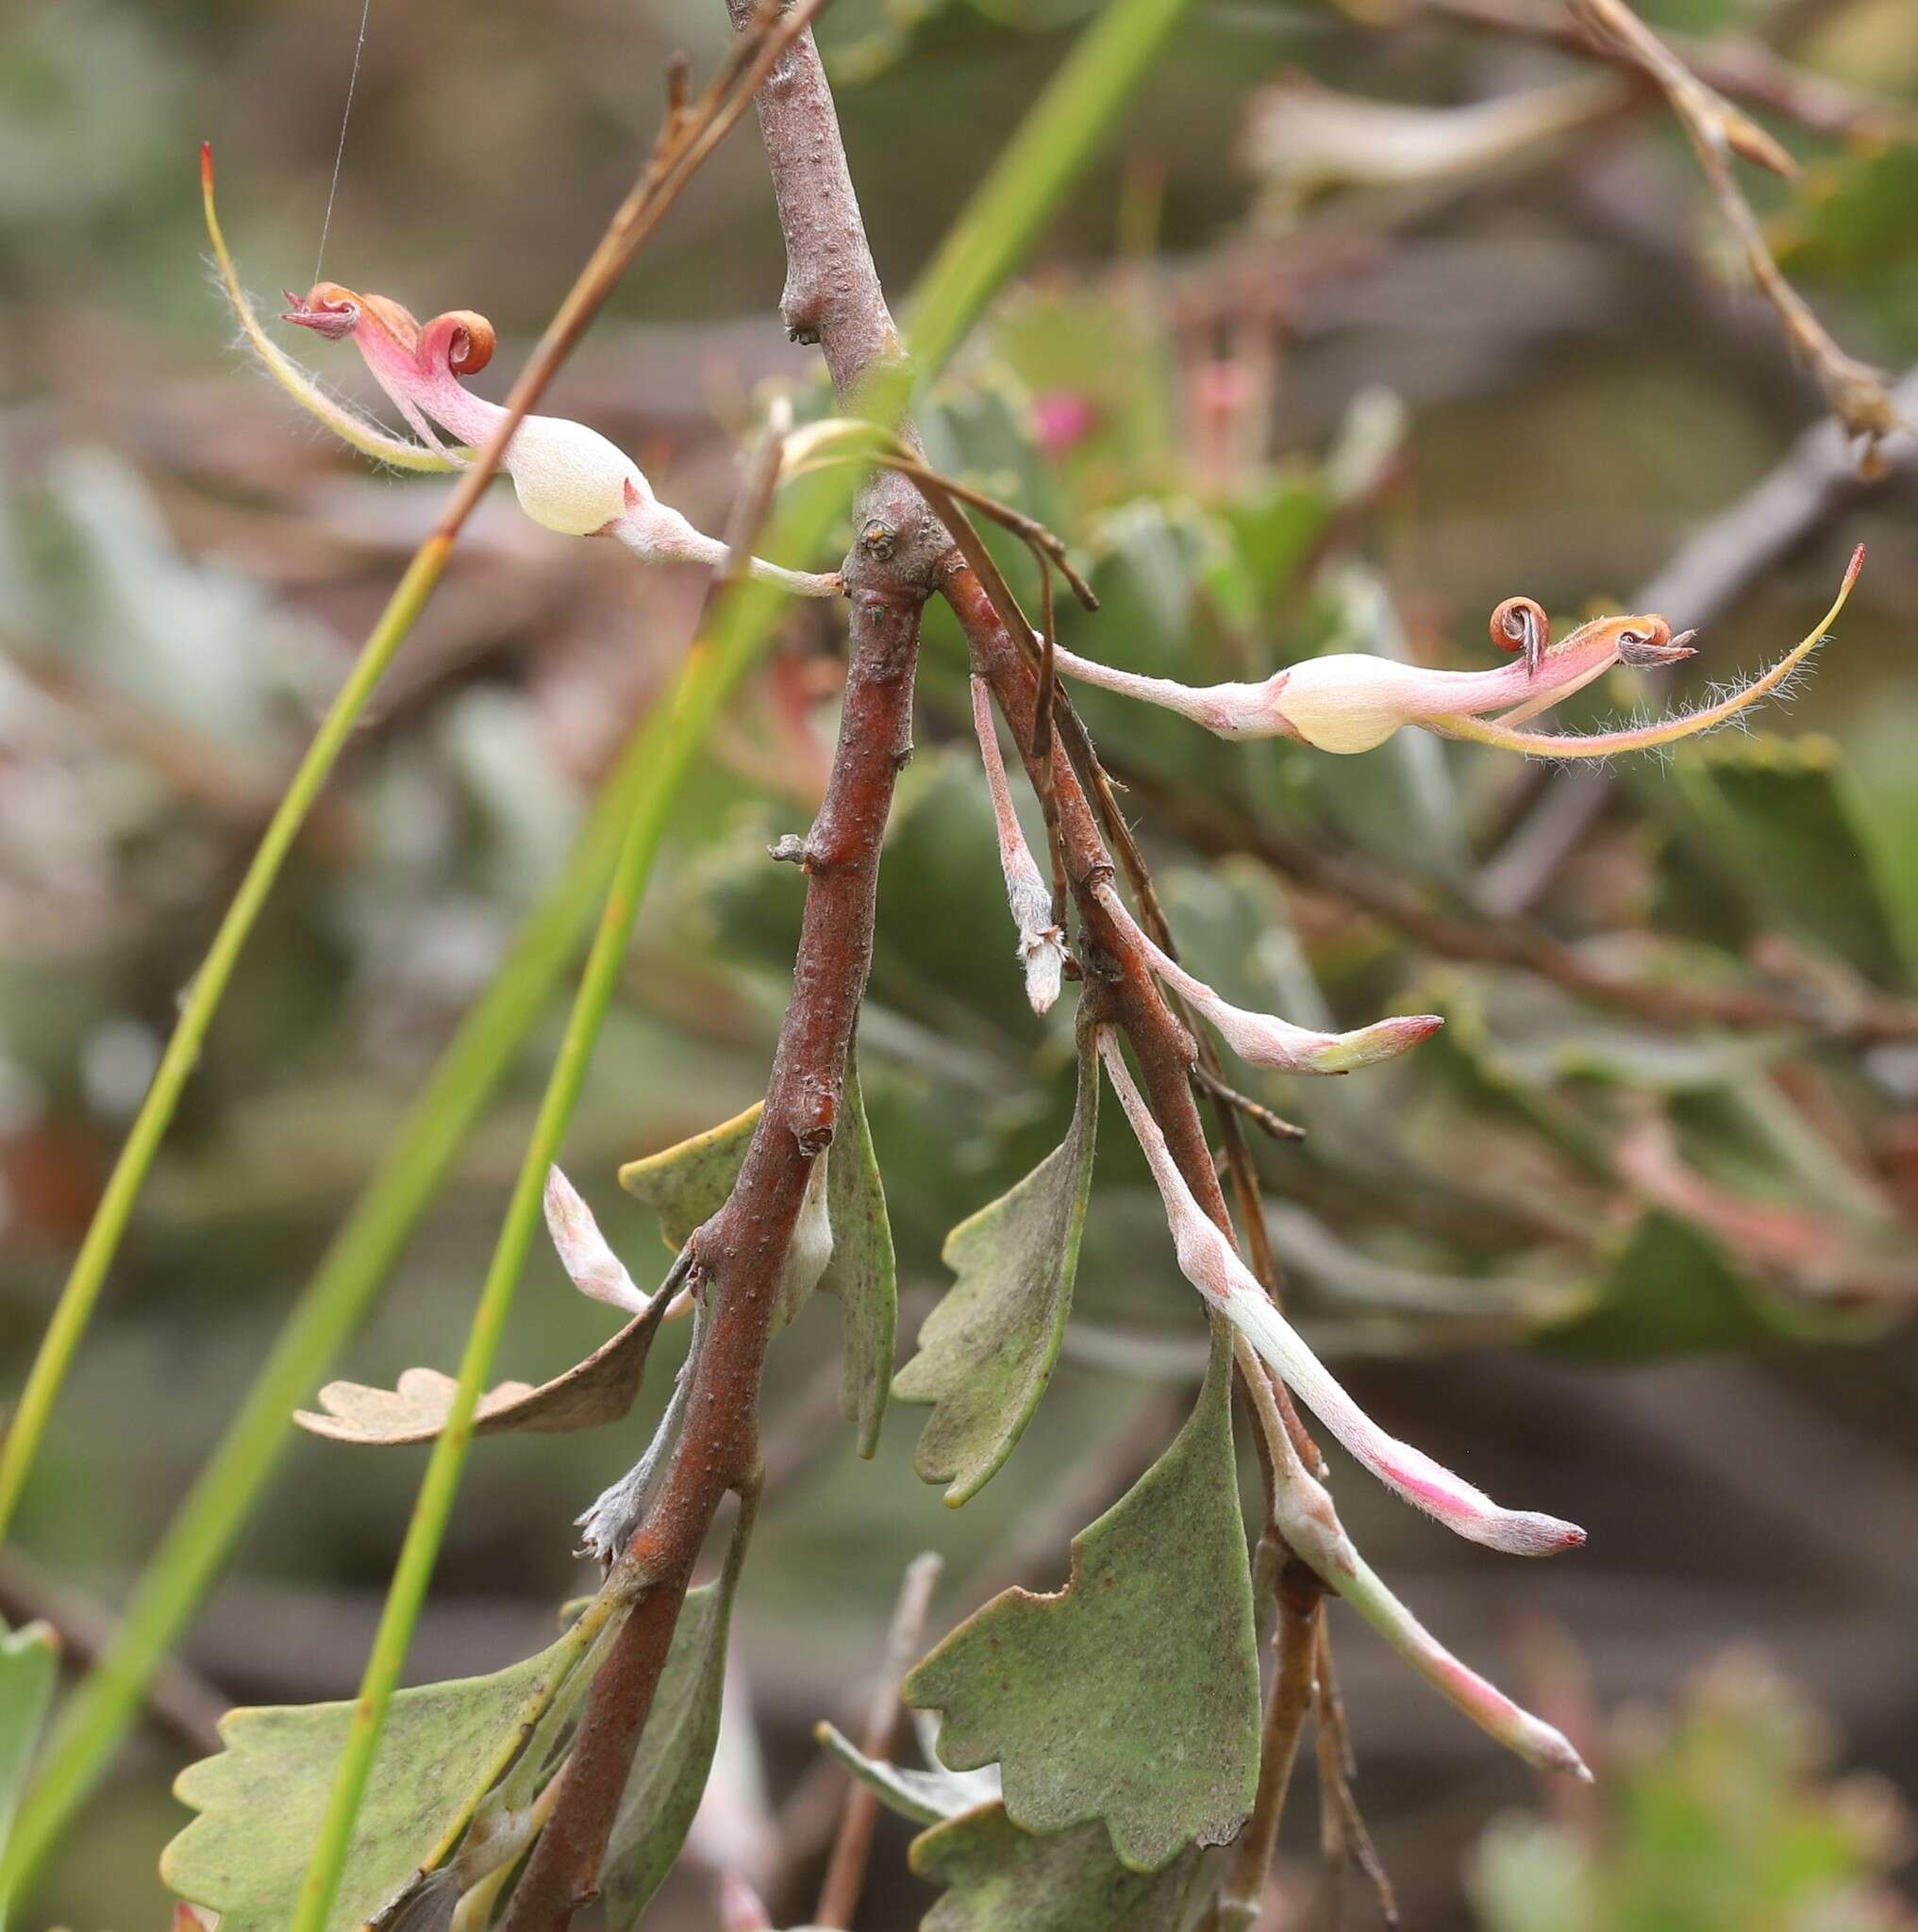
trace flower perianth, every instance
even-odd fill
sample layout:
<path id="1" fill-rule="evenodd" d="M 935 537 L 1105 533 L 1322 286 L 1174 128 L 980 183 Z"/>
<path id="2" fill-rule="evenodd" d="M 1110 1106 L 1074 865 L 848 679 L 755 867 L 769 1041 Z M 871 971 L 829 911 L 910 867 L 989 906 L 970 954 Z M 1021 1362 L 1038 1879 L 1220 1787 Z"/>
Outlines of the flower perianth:
<path id="1" fill-rule="evenodd" d="M 1035 1014 L 1043 1015 L 1054 1005 L 1060 990 L 1065 956 L 1064 936 L 1053 916 L 1052 895 L 1026 841 L 1015 811 L 995 729 L 989 689 L 980 677 L 971 678 L 972 710 L 982 763 L 994 811 L 998 847 L 1009 907 L 1018 933 L 1017 956 L 1024 966 L 1028 1000 Z"/>
<path id="2" fill-rule="evenodd" d="M 1262 1431 L 1273 1459 L 1273 1524 L 1289 1546 L 1343 1600 L 1351 1605 L 1414 1670 L 1489 1735 L 1532 1765 L 1591 1781 L 1591 1774 L 1573 1743 L 1554 1726 L 1527 1712 L 1443 1647 L 1383 1582 L 1356 1549 L 1339 1519 L 1328 1492 L 1306 1467 L 1281 1421 Z"/>
<path id="3" fill-rule="evenodd" d="M 1180 1270 L 1209 1304 L 1233 1324 L 1355 1457 L 1390 1488 L 1462 1536 L 1508 1553 L 1531 1556 L 1549 1555 L 1582 1544 L 1586 1536 L 1576 1525 L 1543 1513 L 1509 1510 L 1413 1446 L 1399 1441 L 1373 1422 L 1329 1373 L 1270 1300 L 1219 1227 L 1201 1210 L 1132 1078 L 1112 1031 L 1100 1029 L 1100 1054 L 1160 1191 Z"/>
<path id="4" fill-rule="evenodd" d="M 507 412 L 466 389 L 460 378 L 484 369 L 493 353 L 494 332 L 484 317 L 468 310 L 450 311 L 422 325 L 399 302 L 333 282 L 318 282 L 304 297 L 288 291 L 283 319 L 332 341 L 351 339 L 419 441 L 394 436 L 326 390 L 268 336 L 242 285 L 218 221 L 210 145 L 202 145 L 201 167 L 205 217 L 221 284 L 246 341 L 277 384 L 309 412 L 353 448 L 397 468 L 444 473 L 464 467 L 469 451 L 442 442 L 441 429 L 471 447 L 482 446 Z M 608 439 L 580 423 L 528 414 L 515 432 L 503 460 L 522 508 L 532 520 L 563 535 L 610 535 L 646 562 L 677 561 L 716 569 L 726 562 L 726 545 L 701 532 L 675 508 L 657 500 L 642 472 Z M 752 557 L 750 573 L 797 594 L 836 597 L 844 591 L 840 575 L 795 572 Z"/>
<path id="5" fill-rule="evenodd" d="M 1417 1044 L 1443 1024 L 1442 1016 L 1428 1014 L 1393 1017 L 1346 1033 L 1331 1034 L 1302 1027 L 1275 1016 L 1249 1011 L 1232 1005 L 1166 955 L 1133 920 L 1114 888 L 1109 882 L 1098 887 L 1102 906 L 1130 935 L 1159 976 L 1186 998 L 1246 1063 L 1285 1073 L 1331 1075 L 1347 1074 L 1397 1056 Z"/>
<path id="6" fill-rule="evenodd" d="M 1528 599 L 1513 598 L 1498 606 L 1490 627 L 1494 643 L 1516 656 L 1512 664 L 1477 672 L 1437 670 L 1363 653 L 1336 653 L 1294 664 L 1259 682 L 1196 687 L 1112 669 L 1059 648 L 1057 663 L 1070 676 L 1177 711 L 1226 739 L 1286 736 L 1324 751 L 1347 755 L 1374 749 L 1408 724 L 1451 732 L 1459 720 L 1506 710 L 1503 725 L 1520 722 L 1572 694 L 1617 664 L 1643 667 L 1673 663 L 1692 655 L 1691 631 L 1675 637 L 1667 621 L 1654 614 L 1594 619 L 1554 645 L 1542 608 Z"/>

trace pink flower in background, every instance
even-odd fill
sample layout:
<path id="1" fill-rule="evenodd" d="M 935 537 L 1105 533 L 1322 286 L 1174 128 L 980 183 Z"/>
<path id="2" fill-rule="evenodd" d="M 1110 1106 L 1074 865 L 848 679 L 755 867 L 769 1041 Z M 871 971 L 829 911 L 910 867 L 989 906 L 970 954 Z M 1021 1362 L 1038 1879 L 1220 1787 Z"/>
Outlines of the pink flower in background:
<path id="1" fill-rule="evenodd" d="M 1076 391 L 1059 390 L 1045 392 L 1034 398 L 1031 411 L 1034 435 L 1043 454 L 1054 460 L 1062 458 L 1091 434 L 1097 425 L 1097 410 L 1089 397 Z"/>

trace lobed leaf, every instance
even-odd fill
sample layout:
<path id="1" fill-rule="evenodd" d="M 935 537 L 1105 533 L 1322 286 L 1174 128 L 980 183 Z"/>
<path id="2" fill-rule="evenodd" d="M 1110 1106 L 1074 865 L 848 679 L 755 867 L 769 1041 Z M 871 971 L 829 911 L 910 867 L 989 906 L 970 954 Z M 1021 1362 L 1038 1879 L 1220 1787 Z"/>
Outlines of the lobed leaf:
<path id="1" fill-rule="evenodd" d="M 1131 1872 L 1153 1873 L 1175 1861 L 1185 1844 L 1227 1842 L 1252 1810 L 1259 1770 L 1259 1677 L 1245 1539 L 1240 1517 L 1230 1413 L 1231 1353 L 1221 1325 L 1196 1407 L 1176 1440 L 1131 1491 L 1073 1541 L 1071 1577 L 1061 1592 L 1048 1596 L 1010 1589 L 958 1627 L 907 1677 L 902 1693 L 909 1705 L 943 1713 L 938 1756 L 954 1771 L 1000 1763 L 1008 1818 L 1023 1830 L 1053 1834 L 1103 1819 L 1119 1861 Z"/>
<path id="2" fill-rule="evenodd" d="M 915 1874 L 945 1890 L 922 1924 L 922 1932 L 1178 1932 L 1199 1854 L 1190 1847 L 1159 1873 L 1145 1875 L 1128 1870 L 1114 1858 L 1105 1834 L 1094 1824 L 1056 1835 L 1036 1837 L 1014 1827 L 1000 1805 L 985 1805 L 933 1827 L 913 1840 L 909 1857 Z"/>
<path id="3" fill-rule="evenodd" d="M 474 1436 L 516 1432 L 562 1433 L 594 1428 L 622 1418 L 631 1407 L 641 1388 L 653 1340 L 673 1296 L 662 1292 L 600 1348 L 557 1377 L 536 1386 L 515 1381 L 503 1382 L 481 1396 L 473 1429 Z M 379 1446 L 416 1444 L 436 1441 L 448 1422 L 458 1386 L 457 1379 L 426 1366 L 405 1370 L 392 1391 L 344 1381 L 328 1382 L 318 1393 L 323 1412 L 296 1411 L 294 1421 L 309 1433 L 341 1441 Z"/>
<path id="4" fill-rule="evenodd" d="M 958 1279 L 920 1328 L 917 1353 L 892 1380 L 892 1394 L 903 1402 L 934 1406 L 915 1453 L 915 1468 L 925 1482 L 949 1484 L 943 1501 L 955 1507 L 976 1494 L 1002 1465 L 1038 1406 L 1056 1365 L 1070 1306 L 1091 1179 L 1098 1103 L 1097 1065 L 1089 1029 L 1082 1039 L 1075 1113 L 1064 1142 L 1010 1191 L 960 1224 L 947 1238 L 942 1257 Z"/>
<path id="5" fill-rule="evenodd" d="M 615 1817 L 600 1870 L 600 1885 L 609 1932 L 625 1932 L 636 1923 L 678 1856 L 704 1792 L 719 1734 L 730 1614 L 750 1530 L 750 1516 L 743 1514 L 732 1536 L 722 1574 L 711 1583 L 687 1592 L 657 1686 L 642 1740 Z"/>
<path id="6" fill-rule="evenodd" d="M 200 1815 L 169 1843 L 159 1864 L 164 1884 L 185 1900 L 218 1912 L 222 1932 L 283 1932 L 292 1920 L 356 1707 L 351 1701 L 310 1706 L 243 1708 L 229 1712 L 219 1725 L 225 1752 L 188 1767 L 175 1783 L 175 1795 Z M 393 1697 L 327 1929 L 347 1932 L 373 1918 L 402 1890 L 493 1777 L 583 1653 L 571 1632 L 549 1649 L 491 1675 L 406 1690 Z"/>

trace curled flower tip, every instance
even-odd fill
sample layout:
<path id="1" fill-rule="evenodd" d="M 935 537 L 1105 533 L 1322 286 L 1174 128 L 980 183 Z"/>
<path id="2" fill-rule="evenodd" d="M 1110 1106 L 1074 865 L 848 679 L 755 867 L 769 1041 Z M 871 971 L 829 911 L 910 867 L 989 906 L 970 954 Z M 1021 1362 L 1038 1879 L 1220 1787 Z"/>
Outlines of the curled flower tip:
<path id="1" fill-rule="evenodd" d="M 1490 635 L 1495 646 L 1509 654 L 1523 653 L 1528 674 L 1536 676 L 1550 633 L 1549 619 L 1542 607 L 1530 598 L 1515 597 L 1505 600 L 1493 610 L 1490 623 Z"/>
<path id="2" fill-rule="evenodd" d="M 1274 1016 L 1248 1011 L 1232 1005 L 1170 958 L 1138 925 L 1109 884 L 1100 889 L 1101 904 L 1142 949 L 1156 974 L 1207 1019 L 1238 1056 L 1249 1064 L 1285 1073 L 1335 1075 L 1360 1070 L 1408 1051 L 1444 1024 L 1442 1015 L 1395 1016 L 1348 1033 L 1331 1034 L 1302 1027 Z"/>
<path id="3" fill-rule="evenodd" d="M 1348 1451 L 1382 1483 L 1463 1537 L 1507 1553 L 1530 1556 L 1554 1554 L 1581 1544 L 1586 1534 L 1575 1524 L 1539 1512 L 1509 1510 L 1418 1449 L 1391 1436 L 1368 1417 L 1280 1313 L 1221 1229 L 1204 1213 L 1171 1155 L 1162 1132 L 1141 1096 L 1109 1028 L 1100 1029 L 1100 1055 L 1160 1191 L 1180 1270 L 1210 1306 L 1222 1312 Z"/>
<path id="4" fill-rule="evenodd" d="M 1660 747 L 1712 730 L 1735 718 L 1780 688 L 1792 675 L 1826 640 L 1826 633 L 1844 607 L 1864 563 L 1864 545 L 1855 548 L 1832 605 L 1812 630 L 1765 673 L 1727 695 L 1689 713 L 1677 713 L 1641 725 L 1587 735 L 1532 733 L 1512 728 L 1543 708 L 1532 702 L 1492 720 L 1460 713 L 1429 716 L 1423 721 L 1443 735 L 1552 758 L 1593 758 Z M 1612 619 L 1617 661 L 1637 665 L 1663 665 L 1693 655 L 1693 630 L 1674 636 L 1662 618 Z"/>
<path id="5" fill-rule="evenodd" d="M 549 1166 L 543 1199 L 546 1225 L 560 1261 L 576 1290 L 589 1297 L 632 1313 L 642 1312 L 650 1304 L 650 1297 L 639 1288 L 604 1238 L 589 1207 L 557 1164 Z"/>
<path id="6" fill-rule="evenodd" d="M 1018 931 L 1017 957 L 1023 965 L 1028 1000 L 1035 1014 L 1042 1016 L 1055 1003 L 1061 988 L 1066 955 L 1064 935 L 1052 919 L 1052 895 L 1026 841 L 1012 801 L 992 713 L 990 695 L 983 679 L 971 680 L 973 715 L 982 763 L 994 811 L 997 841 L 1009 908 Z"/>

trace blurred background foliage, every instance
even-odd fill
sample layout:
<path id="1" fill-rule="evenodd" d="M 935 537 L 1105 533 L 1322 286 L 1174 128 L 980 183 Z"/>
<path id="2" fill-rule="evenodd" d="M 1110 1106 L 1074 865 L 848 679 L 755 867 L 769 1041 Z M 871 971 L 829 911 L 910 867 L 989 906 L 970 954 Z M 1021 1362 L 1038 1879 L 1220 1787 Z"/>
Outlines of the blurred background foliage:
<path id="1" fill-rule="evenodd" d="M 1246 1078 L 1309 1132 L 1260 1145 L 1273 1231 L 1300 1319 L 1393 1428 L 1593 1533 L 1565 1564 L 1495 1569 L 1359 1482 L 1342 1508 L 1436 1630 L 1585 1711 L 1676 1700 L 1663 1730 L 1624 1717 L 1601 1809 L 1514 1821 L 1544 1801 L 1358 1632 L 1341 1647 L 1365 1796 L 1409 1920 L 1425 1927 L 1878 1927 L 1905 1924 L 1897 1802 L 1918 1783 L 1918 687 L 1904 589 L 1918 571 L 1912 468 L 1894 446 L 1890 476 L 1856 489 L 1768 315 L 1727 273 L 1679 138 L 1641 102 L 1593 103 L 1589 69 L 1518 37 L 1484 34 L 1445 8 L 1211 0 L 1050 238 L 1042 265 L 984 326 L 922 418 L 942 466 L 1064 531 L 1104 603 L 1061 614 L 1066 641 L 1112 662 L 1191 678 L 1254 675 L 1327 648 L 1488 662 L 1484 615 L 1503 596 L 1541 598 L 1562 624 L 1602 608 L 1704 624 L 1703 649 L 1675 678 L 1622 675 L 1576 702 L 1593 720 L 1758 669 L 1800 635 L 1859 539 L 1872 547 L 1840 639 L 1743 734 L 1597 774 L 1556 773 L 1410 735 L 1359 760 L 1275 743 L 1226 750 L 1180 722 L 1087 693 L 1191 963 L 1230 996 L 1303 1021 L 1441 1009 L 1449 1024 L 1412 1061 L 1318 1086 Z M 0 19 L 0 1354 L 14 1388 L 181 987 L 314 717 L 440 498 L 315 441 L 235 352 L 202 271 L 194 144 L 210 135 L 230 233 L 258 285 L 304 285 L 320 231 L 358 10 L 330 1 L 28 0 Z M 488 504 L 281 888 L 231 994 L 60 1411 L 0 1581 L 12 1621 L 110 1615 L 453 1022 L 562 851 L 592 782 L 681 653 L 701 594 Z M 926 1545 L 948 1562 L 941 1617 L 1007 1583 L 1059 1580 L 1065 1543 L 1168 1435 L 1204 1360 L 1202 1330 L 1135 1152 L 1107 1122 L 1067 1361 L 1010 1469 L 961 1513 L 910 1469 L 914 1411 L 895 1412 L 873 1466 L 837 1424 L 833 1318 L 816 1310 L 780 1342 L 769 1383 L 774 1476 L 740 1605 L 738 1662 L 716 1790 L 660 1923 L 710 1924 L 715 1864 L 751 1872 L 790 1917 L 803 1912 L 841 1788 L 809 1726 L 857 1707 L 903 1561 Z M 523 343 L 590 244 L 651 131 L 663 57 L 722 45 L 723 9 L 688 1 L 375 2 L 325 267 L 423 312 L 476 306 Z M 949 621 L 935 618 L 885 878 L 860 1064 L 900 1253 L 908 1337 L 942 1282 L 945 1231 L 1054 1145 L 1070 1104 L 1071 1030 L 1027 1012 Z M 567 1167 L 642 1280 L 658 1234 L 611 1183 L 620 1162 L 701 1129 L 757 1097 L 781 1014 L 803 882 L 764 848 L 817 804 L 833 737 L 838 638 L 831 612 L 798 608 L 685 799 L 568 1147 Z M 210 1708 L 350 1691 L 420 1470 L 412 1454 L 302 1441 L 169 1690 L 21 1922 L 153 1925 L 166 1907 L 153 1866 Z M 556 391 L 637 455 L 663 494 L 717 528 L 738 448 L 773 385 L 815 398 L 809 353 L 786 344 L 774 311 L 784 270 L 763 165 L 748 129 L 698 179 Z M 1863 104 L 1848 136 L 1767 118 L 1807 165 L 1752 188 L 1785 265 L 1853 351 L 1917 356 L 1918 15 L 1907 0 L 1679 0 L 1644 9 L 1701 36 L 1757 34 Z M 1073 0 L 835 0 L 823 31 L 881 272 L 902 290 L 1088 8 Z M 536 1647 L 577 1585 L 570 1517 L 625 1462 L 654 1398 L 614 1435 L 486 1443 L 476 1452 L 410 1673 L 489 1670 Z M 538 1039 L 341 1373 L 453 1363 L 554 1038 Z M 607 1331 L 539 1256 L 502 1369 L 537 1378 Z M 1309 1807 L 1288 1820 L 1274 1924 L 1301 1923 L 1316 1889 Z M 874 1925 L 922 1903 L 890 1838 L 868 1894 Z M 1801 1688 L 1787 1694 L 1754 1666 L 1693 1674 L 1733 1639 L 1761 1645 Z M 1840 1749 L 1881 1780 L 1869 1807 L 1812 1781 Z M 1471 104 L 1526 103 L 1519 133 L 1460 135 Z M 1714 990 L 1757 991 L 1740 1024 L 1695 1017 Z M 1350 97 L 1422 111 L 1389 140 Z"/>

